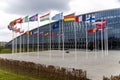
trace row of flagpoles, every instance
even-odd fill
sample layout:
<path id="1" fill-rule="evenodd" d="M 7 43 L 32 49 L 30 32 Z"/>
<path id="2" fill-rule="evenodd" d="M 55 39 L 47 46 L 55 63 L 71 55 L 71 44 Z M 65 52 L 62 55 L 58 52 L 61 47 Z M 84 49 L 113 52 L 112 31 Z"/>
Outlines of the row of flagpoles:
<path id="1" fill-rule="evenodd" d="M 75 42 L 75 59 L 77 59 L 76 46 L 77 45 L 76 40 L 76 23 L 80 22 L 84 22 L 86 27 L 86 55 L 87 57 L 88 43 L 88 33 L 95 33 L 101 31 L 101 49 L 103 54 L 103 30 L 106 29 L 106 40 L 107 42 L 105 46 L 106 48 L 106 53 L 108 50 L 108 44 L 107 37 L 108 37 L 107 35 L 106 20 L 102 19 L 104 20 L 96 20 L 95 15 L 91 15 L 93 14 L 86 16 L 88 15 L 85 15 L 75 16 L 75 13 L 70 14 L 65 16 L 63 16 L 63 13 L 60 13 L 56 14 L 52 17 L 50 17 L 50 13 L 46 13 L 48 14 L 45 14 L 39 17 L 39 16 L 40 15 L 36 14 L 30 17 L 28 16 L 23 17 L 25 18 L 19 18 L 14 20 L 9 23 L 8 28 L 8 29 L 13 31 L 13 39 L 12 46 L 13 44 L 12 49 L 14 54 L 14 31 L 15 33 L 26 34 L 24 33 L 28 34 L 27 41 L 28 39 L 27 44 L 28 44 L 27 47 L 27 52 L 29 52 L 29 37 L 30 33 L 31 35 L 33 34 L 38 36 L 37 39 L 37 47 L 38 57 L 39 55 L 39 36 L 50 36 L 49 47 L 50 45 L 49 50 L 50 48 L 50 53 L 49 55 L 51 59 L 51 37 L 52 35 L 56 36 L 55 35 L 54 33 L 51 33 L 51 28 L 54 29 L 55 29 L 59 28 L 60 24 L 59 20 L 60 21 L 62 21 L 61 25 L 62 25 L 62 34 L 56 34 L 58 35 L 62 35 L 63 47 L 63 60 L 64 58 L 64 23 L 65 22 L 69 21 L 73 21 L 74 23 L 74 32 L 75 36 L 74 34 L 75 38 L 74 36 L 75 40 L 74 38 Z M 41 33 L 39 30 L 39 22 L 43 22 L 44 21 L 49 21 L 49 29 L 50 35 L 49 33 L 45 33 L 42 31 Z M 35 22 L 33 21 L 38 21 L 38 29 L 37 31 L 33 33 L 29 31 L 29 22 Z M 22 23 L 26 23 L 27 21 L 28 25 L 28 31 L 26 32 L 25 33 L 23 29 L 22 31 Z M 90 24 L 97 26 L 94 28 L 88 29 L 87 26 L 88 26 L 87 23 L 92 23 Z M 56 21 L 52 27 L 51 25 L 51 20 Z M 20 24 L 21 26 L 19 29 L 18 27 L 17 29 L 16 24 Z M 20 54 L 21 52 L 21 36 L 20 38 Z M 65 21 L 63 23 L 63 19 Z M 96 43 L 95 46 L 96 48 Z M 96 35 L 95 36 L 96 38 Z M 96 42 L 96 39 L 95 40 Z"/>

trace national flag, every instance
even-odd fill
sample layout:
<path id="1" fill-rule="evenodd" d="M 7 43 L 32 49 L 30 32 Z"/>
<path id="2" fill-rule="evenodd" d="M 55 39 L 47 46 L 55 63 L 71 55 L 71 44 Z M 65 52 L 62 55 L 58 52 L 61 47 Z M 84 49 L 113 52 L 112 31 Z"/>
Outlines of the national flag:
<path id="1" fill-rule="evenodd" d="M 28 17 L 29 16 L 25 16 L 23 19 L 23 23 L 28 22 L 29 22 Z"/>
<path id="2" fill-rule="evenodd" d="M 86 22 L 91 22 L 89 23 L 94 22 L 95 22 L 95 15 L 87 15 L 86 20 Z"/>
<path id="3" fill-rule="evenodd" d="M 43 36 L 43 33 L 45 32 L 40 32 L 39 35 L 42 36 Z"/>
<path id="4" fill-rule="evenodd" d="M 29 18 L 29 21 L 32 21 L 30 22 L 34 21 L 38 21 L 38 14 L 34 15 Z"/>
<path id="5" fill-rule="evenodd" d="M 80 16 L 76 16 L 75 21 L 77 22 L 81 22 L 84 21 L 82 22 L 86 21 L 86 15 L 82 15 Z"/>
<path id="6" fill-rule="evenodd" d="M 17 32 L 17 27 L 14 27 L 13 30 L 15 32 Z"/>
<path id="7" fill-rule="evenodd" d="M 47 14 L 40 16 L 40 21 L 42 22 L 43 21 L 50 20 L 50 13 L 47 13 Z"/>
<path id="8" fill-rule="evenodd" d="M 98 32 L 98 28 L 92 28 L 94 29 L 90 29 L 89 28 L 88 33 L 91 33 Z"/>
<path id="9" fill-rule="evenodd" d="M 62 33 L 58 33 L 57 36 L 63 36 L 63 34 Z"/>
<path id="10" fill-rule="evenodd" d="M 74 21 L 75 19 L 74 13 L 72 14 L 70 14 L 66 16 L 64 16 L 64 21 Z"/>
<path id="11" fill-rule="evenodd" d="M 38 31 L 34 31 L 33 34 L 34 35 L 38 36 L 39 35 Z"/>
<path id="12" fill-rule="evenodd" d="M 105 27 L 106 25 L 106 20 L 96 20 L 95 22 L 96 26 L 101 27 Z"/>
<path id="13" fill-rule="evenodd" d="M 10 26 L 15 26 L 16 25 L 16 21 L 14 20 L 10 22 L 9 25 Z"/>
<path id="14" fill-rule="evenodd" d="M 24 30 L 22 30 L 21 29 L 20 34 L 23 34 L 24 32 Z"/>
<path id="15" fill-rule="evenodd" d="M 52 20 L 61 20 L 63 17 L 63 13 L 58 13 L 60 14 L 57 14 L 52 17 Z"/>
<path id="16" fill-rule="evenodd" d="M 30 30 L 29 35 L 32 35 L 32 31 L 31 32 Z"/>
<path id="17" fill-rule="evenodd" d="M 15 29 L 14 28 L 13 26 L 8 25 L 8 29 L 11 30 Z"/>
<path id="18" fill-rule="evenodd" d="M 21 18 L 19 18 L 15 20 L 16 24 L 19 23 L 17 24 L 21 24 L 23 19 Z"/>
<path id="19" fill-rule="evenodd" d="M 59 28 L 59 21 L 57 22 L 55 22 L 52 27 L 53 30 Z"/>
<path id="20" fill-rule="evenodd" d="M 54 36 L 54 32 L 52 32 L 51 31 L 50 36 Z"/>
<path id="21" fill-rule="evenodd" d="M 20 28 L 19 28 L 15 30 L 17 31 L 15 32 L 20 32 Z"/>
<path id="22" fill-rule="evenodd" d="M 48 36 L 48 33 L 45 33 L 44 36 Z"/>
<path id="23" fill-rule="evenodd" d="M 38 34 L 38 31 L 34 31 L 36 32 L 33 32 L 33 34 Z"/>

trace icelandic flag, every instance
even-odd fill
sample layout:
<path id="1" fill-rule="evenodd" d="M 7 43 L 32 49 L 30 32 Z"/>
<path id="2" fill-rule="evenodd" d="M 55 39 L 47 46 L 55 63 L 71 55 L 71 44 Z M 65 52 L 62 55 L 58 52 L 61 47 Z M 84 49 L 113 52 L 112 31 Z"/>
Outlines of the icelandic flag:
<path id="1" fill-rule="evenodd" d="M 32 21 L 30 22 L 34 21 L 38 21 L 38 14 L 34 15 L 29 18 L 29 21 Z"/>
<path id="2" fill-rule="evenodd" d="M 90 22 L 91 24 L 91 22 L 95 22 L 95 15 L 88 15 L 86 19 L 86 22 Z"/>
<path id="3" fill-rule="evenodd" d="M 75 20 L 77 22 L 81 22 L 84 21 L 82 22 L 86 21 L 86 15 L 81 15 L 83 16 L 77 16 Z"/>
<path id="4" fill-rule="evenodd" d="M 59 28 L 59 21 L 55 23 L 52 27 L 53 30 Z"/>
<path id="5" fill-rule="evenodd" d="M 57 14 L 52 17 L 52 20 L 61 20 L 63 17 L 63 13 L 58 13 L 60 14 Z"/>

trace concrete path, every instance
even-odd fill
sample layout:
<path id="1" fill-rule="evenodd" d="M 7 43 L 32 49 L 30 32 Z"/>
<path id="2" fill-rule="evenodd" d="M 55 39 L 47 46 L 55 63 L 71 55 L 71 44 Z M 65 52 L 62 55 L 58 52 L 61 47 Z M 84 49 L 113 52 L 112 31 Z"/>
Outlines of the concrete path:
<path id="1" fill-rule="evenodd" d="M 18 60 L 25 61 L 29 61 L 42 64 L 51 65 L 59 66 L 64 67 L 73 68 L 82 69 L 87 71 L 87 77 L 93 80 L 102 80 L 103 76 L 111 77 L 109 76 L 111 75 L 119 75 L 120 73 L 120 63 L 119 65 L 120 57 L 120 51 L 109 51 L 109 53 L 107 54 L 104 52 L 102 55 L 101 51 L 94 52 L 88 51 L 87 54 L 84 50 L 80 50 L 78 51 L 77 49 L 76 54 L 74 50 L 70 50 L 70 53 L 65 53 L 64 51 L 64 59 L 63 57 L 63 53 L 62 51 L 54 50 L 53 52 L 52 50 L 50 54 L 50 51 L 44 51 L 37 53 L 36 52 L 28 53 L 6 54 L 0 54 L 0 57 L 3 58 Z"/>

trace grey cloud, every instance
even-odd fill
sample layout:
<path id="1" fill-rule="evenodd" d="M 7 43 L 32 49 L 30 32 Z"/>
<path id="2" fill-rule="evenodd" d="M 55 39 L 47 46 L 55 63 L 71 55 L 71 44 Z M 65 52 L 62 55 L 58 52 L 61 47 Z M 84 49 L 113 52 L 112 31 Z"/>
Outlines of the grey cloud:
<path id="1" fill-rule="evenodd" d="M 72 0 L 9 0 L 7 1 L 8 5 L 8 6 L 4 8 L 4 11 L 8 13 L 15 14 L 24 15 L 38 13 L 48 12 L 50 10 L 67 11 L 70 10 L 69 6 L 69 2 Z"/>

